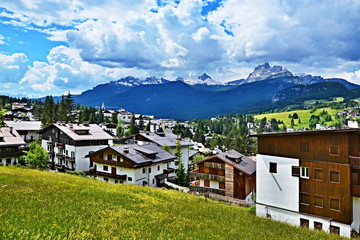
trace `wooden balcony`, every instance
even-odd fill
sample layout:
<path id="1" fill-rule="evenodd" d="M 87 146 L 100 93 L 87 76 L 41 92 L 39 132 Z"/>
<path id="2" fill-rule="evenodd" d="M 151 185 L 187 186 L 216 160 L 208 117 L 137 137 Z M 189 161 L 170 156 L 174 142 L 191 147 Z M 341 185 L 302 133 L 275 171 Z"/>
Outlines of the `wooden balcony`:
<path id="1" fill-rule="evenodd" d="M 360 197 L 360 185 L 352 185 L 352 196 L 356 197 Z"/>
<path id="2" fill-rule="evenodd" d="M 360 157 L 350 156 L 349 155 L 350 163 L 352 168 L 356 168 L 360 169 Z"/>
<path id="3" fill-rule="evenodd" d="M 194 172 L 190 172 L 190 178 L 193 179 L 201 179 L 214 181 L 221 182 L 225 182 L 225 176 L 216 175 L 203 173 Z"/>
<path id="4" fill-rule="evenodd" d="M 172 168 L 167 168 L 169 169 L 164 169 L 163 172 L 165 174 L 170 174 L 174 172 L 175 170 Z"/>
<path id="5" fill-rule="evenodd" d="M 223 170 L 225 169 L 225 164 L 217 163 L 209 162 L 205 162 L 204 165 L 204 167 L 209 168 L 211 168 Z"/>
<path id="6" fill-rule="evenodd" d="M 63 143 L 56 143 L 56 146 L 59 148 L 65 148 L 65 144 Z"/>
<path id="7" fill-rule="evenodd" d="M 213 193 L 221 195 L 223 195 L 224 197 L 225 193 L 225 189 L 218 189 L 207 187 L 198 186 L 194 185 L 190 185 L 189 187 L 191 191 L 195 192 L 204 193 Z"/>
<path id="8" fill-rule="evenodd" d="M 54 145 L 54 142 L 50 141 L 49 142 L 48 140 L 47 145 Z"/>
<path id="9" fill-rule="evenodd" d="M 93 171 L 92 169 L 91 174 L 97 175 L 95 176 L 99 176 L 111 178 L 123 181 L 126 181 L 127 179 L 127 175 L 117 175 L 109 173 L 101 172 L 94 170 Z"/>
<path id="10" fill-rule="evenodd" d="M 75 157 L 73 157 L 65 156 L 65 160 L 72 162 L 75 162 Z"/>
<path id="11" fill-rule="evenodd" d="M 64 154 L 62 153 L 57 153 L 56 156 L 58 158 L 64 158 Z"/>

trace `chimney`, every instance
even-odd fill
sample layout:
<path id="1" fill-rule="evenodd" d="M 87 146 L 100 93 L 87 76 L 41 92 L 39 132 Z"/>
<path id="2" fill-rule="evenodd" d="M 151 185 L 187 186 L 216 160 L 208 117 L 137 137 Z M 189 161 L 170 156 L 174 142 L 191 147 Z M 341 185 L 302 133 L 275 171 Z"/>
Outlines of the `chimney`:
<path id="1" fill-rule="evenodd" d="M 129 147 L 128 146 L 124 146 L 124 153 L 129 153 Z"/>

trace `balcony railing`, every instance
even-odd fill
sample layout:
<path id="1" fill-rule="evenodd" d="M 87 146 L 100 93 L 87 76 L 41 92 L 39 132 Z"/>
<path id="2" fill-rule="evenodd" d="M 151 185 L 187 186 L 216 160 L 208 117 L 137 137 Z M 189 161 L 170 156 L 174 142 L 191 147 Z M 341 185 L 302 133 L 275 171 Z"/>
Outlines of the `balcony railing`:
<path id="1" fill-rule="evenodd" d="M 190 178 L 193 179 L 201 179 L 215 181 L 221 182 L 225 182 L 225 176 L 216 175 L 203 173 L 194 172 L 190 172 Z"/>
<path id="2" fill-rule="evenodd" d="M 56 143 L 56 146 L 59 148 L 65 148 L 65 144 L 63 143 Z"/>
<path id="3" fill-rule="evenodd" d="M 205 167 L 210 168 L 218 169 L 223 170 L 225 169 L 225 165 L 220 163 L 206 162 L 204 164 Z"/>
<path id="4" fill-rule="evenodd" d="M 208 187 L 196 186 L 190 185 L 189 187 L 191 191 L 202 193 L 206 193 L 208 192 L 217 194 L 222 195 L 224 196 L 225 194 L 225 189 L 217 189 Z"/>
<path id="5" fill-rule="evenodd" d="M 360 185 L 352 185 L 352 195 L 356 197 L 360 197 Z"/>
<path id="6" fill-rule="evenodd" d="M 65 160 L 72 162 L 75 162 L 75 157 L 73 157 L 65 156 Z"/>
<path id="7" fill-rule="evenodd" d="M 167 168 L 169 169 L 164 169 L 163 172 L 165 174 L 170 174 L 174 172 L 174 169 L 172 168 Z"/>
<path id="8" fill-rule="evenodd" d="M 125 181 L 127 180 L 127 175 L 118 175 L 109 173 L 101 172 L 94 170 L 92 170 L 91 173 L 97 176 L 101 176 L 111 178 L 120 180 Z"/>
<path id="9" fill-rule="evenodd" d="M 350 156 L 349 157 L 351 166 L 355 168 L 360 168 L 360 157 Z"/>
<path id="10" fill-rule="evenodd" d="M 58 153 L 57 152 L 56 157 L 61 158 L 65 157 L 64 156 L 64 154 L 62 153 Z"/>

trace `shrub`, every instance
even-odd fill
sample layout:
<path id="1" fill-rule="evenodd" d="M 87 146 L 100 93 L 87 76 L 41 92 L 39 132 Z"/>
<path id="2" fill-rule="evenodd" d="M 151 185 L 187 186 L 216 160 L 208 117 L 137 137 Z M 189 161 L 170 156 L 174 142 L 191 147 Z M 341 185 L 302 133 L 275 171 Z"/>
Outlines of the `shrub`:
<path id="1" fill-rule="evenodd" d="M 254 206 L 249 207 L 249 209 L 248 209 L 250 214 L 255 215 L 256 215 L 256 205 L 252 205 Z"/>

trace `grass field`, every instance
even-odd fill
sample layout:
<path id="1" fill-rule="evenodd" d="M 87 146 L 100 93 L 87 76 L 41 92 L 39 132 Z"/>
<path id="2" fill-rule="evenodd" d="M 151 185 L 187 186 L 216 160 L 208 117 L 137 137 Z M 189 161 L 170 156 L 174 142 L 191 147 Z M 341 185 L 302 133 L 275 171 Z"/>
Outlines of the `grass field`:
<path id="1" fill-rule="evenodd" d="M 309 127 L 309 122 L 311 115 L 318 115 L 321 111 L 325 110 L 331 115 L 333 120 L 336 113 L 340 111 L 341 110 L 337 110 L 329 108 L 321 108 L 314 111 L 316 112 L 310 113 L 311 110 L 297 110 L 285 112 L 273 113 L 257 115 L 253 116 L 257 119 L 261 119 L 265 117 L 269 120 L 273 118 L 283 121 L 287 127 L 290 127 L 291 120 L 292 119 L 288 117 L 290 113 L 291 115 L 296 112 L 300 118 L 301 122 L 299 125 L 298 120 L 299 119 L 294 119 L 295 126 L 293 127 L 296 129 Z M 327 122 L 325 123 L 330 125 L 333 124 L 333 121 L 329 121 L 331 122 Z"/>
<path id="2" fill-rule="evenodd" d="M 299 228 L 257 217 L 249 213 L 247 209 L 229 205 L 216 203 L 203 198 L 171 190 L 155 189 L 130 185 L 113 184 L 77 176 L 11 167 L 0 167 L 0 239 L 338 239 L 339 237 L 322 232 Z"/>

